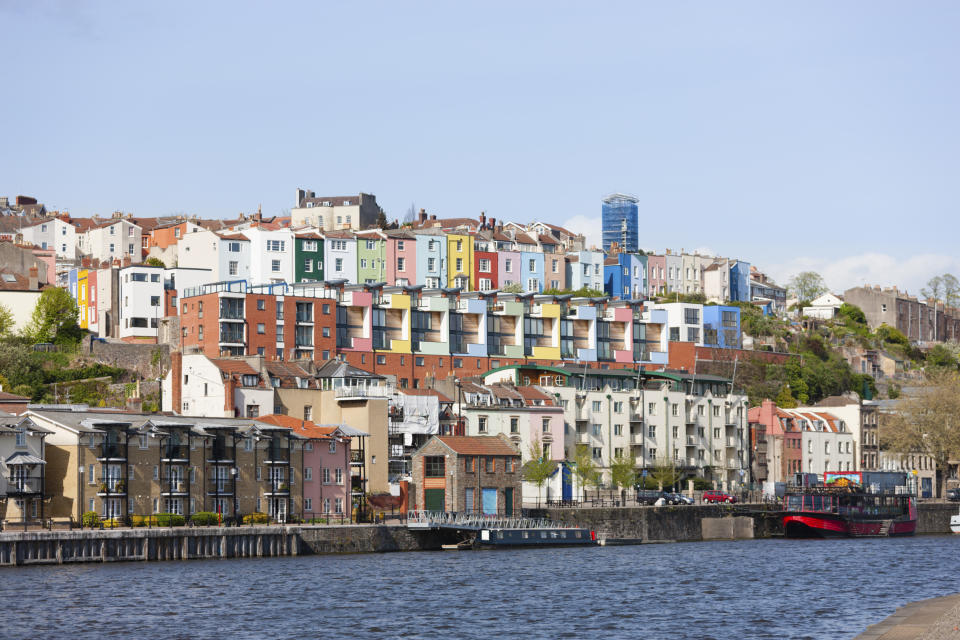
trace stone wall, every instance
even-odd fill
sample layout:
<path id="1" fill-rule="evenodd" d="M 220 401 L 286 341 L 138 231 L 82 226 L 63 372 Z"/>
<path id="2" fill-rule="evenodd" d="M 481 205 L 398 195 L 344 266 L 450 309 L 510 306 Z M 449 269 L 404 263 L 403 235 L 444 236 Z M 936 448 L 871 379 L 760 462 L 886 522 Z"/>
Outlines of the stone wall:
<path id="1" fill-rule="evenodd" d="M 88 355 L 99 362 L 128 369 L 137 373 L 144 378 L 151 378 L 155 379 L 158 373 L 157 367 L 151 364 L 154 352 L 158 349 L 162 350 L 161 365 L 164 372 L 170 369 L 170 349 L 168 345 L 142 344 L 115 342 L 103 342 L 93 341 L 87 343 Z"/>
<path id="2" fill-rule="evenodd" d="M 950 517 L 957 514 L 960 507 L 957 503 L 948 503 L 924 502 L 919 504 L 918 509 L 917 534 L 944 534 L 951 533 L 950 526 Z"/>
<path id="3" fill-rule="evenodd" d="M 441 538 L 438 532 L 428 531 L 411 531 L 404 526 L 390 525 L 357 525 L 353 526 L 337 526 L 305 527 L 299 530 L 303 547 L 301 551 L 317 554 L 386 552 L 430 550 L 439 549 L 441 544 Z"/>

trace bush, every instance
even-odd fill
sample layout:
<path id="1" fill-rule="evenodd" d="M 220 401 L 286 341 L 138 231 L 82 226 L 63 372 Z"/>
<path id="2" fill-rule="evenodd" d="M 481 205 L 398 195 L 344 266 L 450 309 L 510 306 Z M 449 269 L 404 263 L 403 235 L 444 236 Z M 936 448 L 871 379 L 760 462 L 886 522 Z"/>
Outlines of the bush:
<path id="1" fill-rule="evenodd" d="M 191 523 L 198 526 L 210 526 L 219 524 L 219 518 L 217 513 L 213 512 L 197 512 L 191 516 Z"/>
<path id="2" fill-rule="evenodd" d="M 694 490 L 700 491 L 705 490 L 709 490 L 713 489 L 713 483 L 703 478 L 697 477 L 693 478 Z"/>
<path id="3" fill-rule="evenodd" d="M 185 516 L 169 513 L 159 513 L 150 517 L 148 524 L 155 526 L 165 527 L 174 526 L 183 526 L 186 522 Z"/>
<path id="4" fill-rule="evenodd" d="M 142 527 L 146 526 L 146 517 L 141 515 L 132 515 L 131 518 L 131 527 Z"/>
<path id="5" fill-rule="evenodd" d="M 269 523 L 269 517 L 267 514 L 260 512 L 256 512 L 243 516 L 243 524 L 265 524 Z"/>
<path id="6" fill-rule="evenodd" d="M 104 528 L 116 528 L 124 525 L 122 520 L 115 518 L 112 518 L 101 521 Z"/>
<path id="7" fill-rule="evenodd" d="M 98 514 L 94 511 L 89 511 L 82 514 L 82 523 L 83 527 L 98 527 L 101 521 Z"/>

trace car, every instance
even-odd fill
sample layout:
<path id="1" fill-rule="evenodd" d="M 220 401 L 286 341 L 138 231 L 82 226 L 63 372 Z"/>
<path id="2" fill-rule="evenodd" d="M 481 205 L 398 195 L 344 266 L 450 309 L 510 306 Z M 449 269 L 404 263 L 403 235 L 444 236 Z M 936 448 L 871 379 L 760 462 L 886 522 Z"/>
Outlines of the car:
<path id="1" fill-rule="evenodd" d="M 648 505 L 652 505 L 662 498 L 663 498 L 665 502 L 668 502 L 664 492 L 659 490 L 650 490 L 636 489 L 636 500 L 638 504 Z"/>
<path id="2" fill-rule="evenodd" d="M 672 504 L 679 505 L 685 505 L 694 504 L 694 500 L 691 498 L 682 494 L 676 493 L 668 493 L 669 499 L 668 501 Z"/>
<path id="3" fill-rule="evenodd" d="M 718 491 L 705 491 L 702 496 L 702 502 L 707 503 L 734 503 L 738 501 L 735 496 Z"/>
<path id="4" fill-rule="evenodd" d="M 960 500 L 960 488 L 954 488 L 948 490 L 946 496 L 947 500 L 956 502 Z"/>

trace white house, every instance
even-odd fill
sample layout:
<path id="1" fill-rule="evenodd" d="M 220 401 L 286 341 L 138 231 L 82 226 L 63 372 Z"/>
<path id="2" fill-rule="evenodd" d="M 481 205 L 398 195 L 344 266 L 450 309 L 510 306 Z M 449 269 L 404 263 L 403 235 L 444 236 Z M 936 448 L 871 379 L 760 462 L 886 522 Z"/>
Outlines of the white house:
<path id="1" fill-rule="evenodd" d="M 139 226 L 115 213 L 115 218 L 104 221 L 77 235 L 77 247 L 80 253 L 85 254 L 102 262 L 128 257 L 134 262 L 140 262 L 142 255 L 142 231 Z"/>
<path id="2" fill-rule="evenodd" d="M 201 354 L 183 354 L 179 381 L 172 380 L 176 370 L 173 366 L 162 383 L 163 397 L 163 410 L 191 416 L 216 417 L 236 417 L 234 409 L 244 417 L 255 417 L 274 413 L 274 390 L 263 381 L 259 373 L 242 359 L 211 359 Z M 179 406 L 173 406 L 173 386 L 176 382 L 181 386 Z"/>
<path id="3" fill-rule="evenodd" d="M 43 249 L 51 249 L 55 251 L 57 260 L 75 260 L 77 251 L 77 234 L 75 226 L 59 218 L 51 218 L 22 229 L 22 233 L 24 240 Z"/>
<path id="4" fill-rule="evenodd" d="M 272 230 L 259 226 L 253 226 L 243 231 L 243 235 L 250 240 L 250 284 L 263 284 L 284 282 L 291 283 L 295 281 L 293 264 L 294 254 L 294 245 L 293 234 L 289 228 L 284 228 Z"/>
<path id="5" fill-rule="evenodd" d="M 811 301 L 811 306 L 803 307 L 802 312 L 803 316 L 825 319 L 833 319 L 839 312 L 839 310 L 843 303 L 842 299 L 830 293 L 827 293 Z"/>
<path id="6" fill-rule="evenodd" d="M 144 265 L 137 265 L 119 269 L 119 306 L 117 310 L 117 338 L 156 338 L 160 319 L 164 316 L 163 305 L 163 268 Z"/>
<path id="7" fill-rule="evenodd" d="M 821 476 L 827 471 L 852 471 L 856 469 L 857 446 L 854 435 L 844 420 L 819 408 L 798 407 L 794 409 L 782 409 L 796 418 L 796 423 L 802 427 L 801 445 L 803 457 L 802 468 L 805 472 L 815 473 Z"/>
<path id="8" fill-rule="evenodd" d="M 346 279 L 350 283 L 357 283 L 358 274 L 357 265 L 357 240 L 353 233 L 339 231 L 324 233 L 324 257 L 325 267 L 324 274 L 326 280 Z"/>
<path id="9" fill-rule="evenodd" d="M 702 305 L 691 303 L 664 303 L 651 305 L 655 309 L 667 311 L 668 340 L 673 341 L 692 342 L 699 346 L 703 346 L 703 312 Z"/>
<path id="10" fill-rule="evenodd" d="M 249 282 L 251 277 L 251 256 L 250 241 L 245 234 L 226 232 L 216 232 L 206 230 L 188 234 L 179 240 L 178 267 L 208 269 L 212 269 L 211 279 L 215 282 L 235 280 L 245 280 Z"/>

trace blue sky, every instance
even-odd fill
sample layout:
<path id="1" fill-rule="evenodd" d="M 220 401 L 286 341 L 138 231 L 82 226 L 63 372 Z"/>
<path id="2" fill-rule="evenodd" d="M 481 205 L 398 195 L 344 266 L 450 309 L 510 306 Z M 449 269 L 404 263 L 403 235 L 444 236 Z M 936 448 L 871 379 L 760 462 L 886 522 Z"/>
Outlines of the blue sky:
<path id="1" fill-rule="evenodd" d="M 219 218 L 258 208 L 271 215 L 291 207 L 297 186 L 330 196 L 372 191 L 391 217 L 401 217 L 412 203 L 442 217 L 487 215 L 509 220 L 543 220 L 569 226 L 598 239 L 600 199 L 612 191 L 632 193 L 640 199 L 642 246 L 656 250 L 701 248 L 750 261 L 782 281 L 803 267 L 819 270 L 834 290 L 866 282 L 917 289 L 932 275 L 960 269 L 957 253 L 960 150 L 960 4 L 954 2 L 654 3 L 155 3 L 0 2 L 0 68 L 6 91 L 0 106 L 4 151 L 0 156 L 0 195 L 28 194 L 76 215 L 107 214 L 117 209 L 147 216 L 181 212 Z"/>

